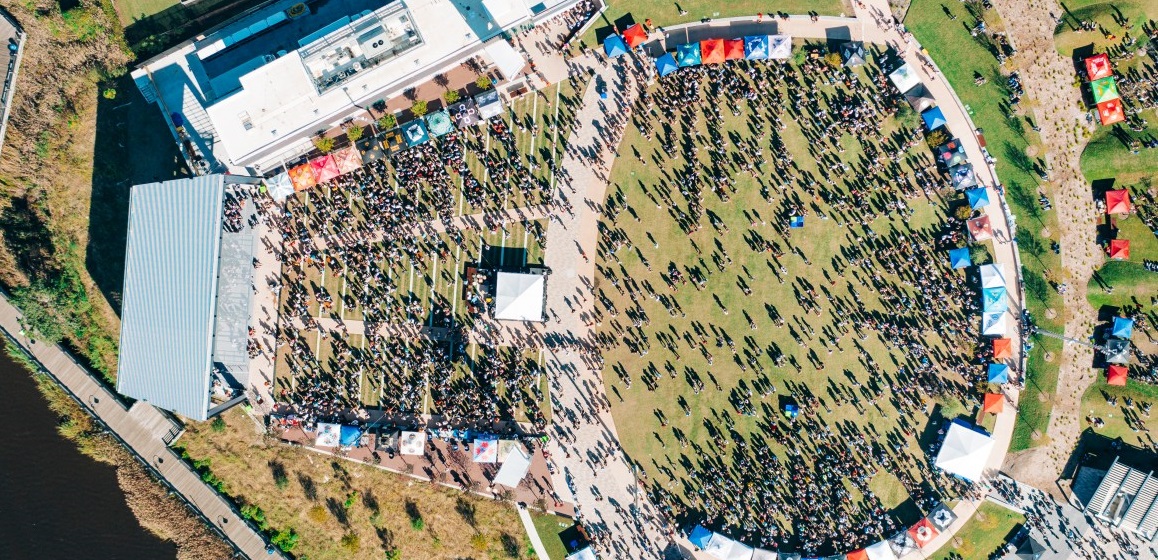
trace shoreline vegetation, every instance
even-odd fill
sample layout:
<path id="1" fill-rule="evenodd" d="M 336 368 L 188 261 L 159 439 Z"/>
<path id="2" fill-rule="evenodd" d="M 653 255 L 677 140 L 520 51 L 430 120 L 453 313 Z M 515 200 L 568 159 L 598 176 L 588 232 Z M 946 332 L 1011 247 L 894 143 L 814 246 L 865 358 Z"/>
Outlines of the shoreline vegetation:
<path id="1" fill-rule="evenodd" d="M 113 466 L 126 503 L 142 527 L 159 538 L 177 545 L 177 560 L 214 560 L 230 557 L 233 551 L 229 545 L 210 532 L 200 518 L 175 497 L 141 465 L 81 407 L 48 375 L 40 371 L 38 366 L 18 347 L 8 341 L 4 352 L 32 375 L 47 407 L 61 418 L 56 431 L 64 438 L 74 443 L 80 453 L 94 460 Z"/>

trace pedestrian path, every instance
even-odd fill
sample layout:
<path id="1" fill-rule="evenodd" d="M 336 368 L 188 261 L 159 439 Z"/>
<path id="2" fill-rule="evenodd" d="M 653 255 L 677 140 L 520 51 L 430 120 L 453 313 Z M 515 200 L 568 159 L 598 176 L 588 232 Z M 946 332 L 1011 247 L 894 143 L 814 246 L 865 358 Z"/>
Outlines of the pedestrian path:
<path id="1" fill-rule="evenodd" d="M 518 513 L 534 549 L 537 557 L 544 560 L 557 560 L 549 558 L 545 547 L 540 537 L 529 513 L 525 507 L 517 507 Z"/>

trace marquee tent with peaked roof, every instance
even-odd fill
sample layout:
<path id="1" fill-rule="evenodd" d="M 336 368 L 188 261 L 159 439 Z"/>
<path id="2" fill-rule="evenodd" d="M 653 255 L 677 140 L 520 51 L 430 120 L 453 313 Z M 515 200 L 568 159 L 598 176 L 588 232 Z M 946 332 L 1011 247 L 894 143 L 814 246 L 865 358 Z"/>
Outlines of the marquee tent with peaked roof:
<path id="1" fill-rule="evenodd" d="M 499 272 L 496 277 L 494 317 L 499 320 L 535 321 L 542 321 L 544 312 L 545 278 L 544 274 Z"/>
<path id="2" fill-rule="evenodd" d="M 988 365 L 987 372 L 988 381 L 991 383 L 1007 383 L 1009 379 L 1009 374 L 1010 368 L 1007 364 L 992 363 Z"/>
<path id="3" fill-rule="evenodd" d="M 1125 114 L 1120 100 L 1115 99 L 1106 102 L 1098 103 L 1097 108 L 1101 124 L 1106 126 L 1125 121 Z"/>
<path id="4" fill-rule="evenodd" d="M 936 100 L 925 86 L 921 84 L 904 93 L 905 98 L 914 111 L 921 113 L 936 106 Z"/>
<path id="5" fill-rule="evenodd" d="M 628 50 L 627 44 L 624 41 L 619 35 L 612 34 L 606 37 L 603 42 L 604 51 L 606 56 L 613 58 L 627 54 Z"/>
<path id="6" fill-rule="evenodd" d="M 951 474 L 971 482 L 978 481 L 983 475 L 990 454 L 994 446 L 994 441 L 990 436 L 979 429 L 968 426 L 959 419 L 952 422 L 942 444 L 935 461 L 935 466 Z"/>
<path id="7" fill-rule="evenodd" d="M 960 248 L 956 249 L 953 249 L 948 252 L 951 266 L 954 269 L 961 269 L 966 268 L 972 265 L 971 259 L 968 248 Z"/>
<path id="8" fill-rule="evenodd" d="M 1092 56 L 1085 59 L 1085 63 L 1088 79 L 1093 81 L 1114 75 L 1108 55 L 1104 53 L 1096 55 Z"/>
<path id="9" fill-rule="evenodd" d="M 363 164 L 362 156 L 358 153 L 358 149 L 354 146 L 349 146 L 333 153 L 334 160 L 339 170 L 340 174 L 344 174 L 349 173 L 361 168 Z"/>
<path id="10" fill-rule="evenodd" d="M 513 488 L 517 487 L 526 475 L 531 465 L 532 458 L 526 451 L 521 444 L 517 444 L 510 449 L 505 456 L 501 467 L 495 477 L 494 484 L 501 484 Z"/>
<path id="11" fill-rule="evenodd" d="M 1091 89 L 1095 103 L 1099 104 L 1108 101 L 1119 99 L 1120 97 L 1115 78 L 1112 75 L 1092 82 L 1091 83 Z"/>
<path id="12" fill-rule="evenodd" d="M 399 452 L 403 455 L 425 455 L 425 445 L 427 437 L 425 432 L 416 432 L 404 431 L 400 434 L 398 443 L 399 447 Z"/>
<path id="13" fill-rule="evenodd" d="M 1118 339 L 1111 339 L 1106 341 L 1103 350 L 1103 354 L 1107 362 L 1118 364 L 1128 364 L 1131 356 L 1130 345 L 1129 341 Z"/>
<path id="14" fill-rule="evenodd" d="M 939 531 L 944 532 L 948 529 L 957 518 L 956 514 L 947 506 L 943 502 L 934 507 L 926 517 Z"/>
<path id="15" fill-rule="evenodd" d="M 656 59 L 655 58 L 655 63 L 658 74 L 662 77 L 675 72 L 679 67 L 675 59 L 671 53 L 665 53 Z"/>
<path id="16" fill-rule="evenodd" d="M 634 48 L 646 42 L 648 35 L 642 24 L 638 23 L 635 23 L 624 30 L 622 34 L 623 40 L 629 48 Z"/>
<path id="17" fill-rule="evenodd" d="M 931 131 L 947 124 L 947 121 L 942 110 L 938 107 L 935 106 L 922 112 L 921 116 L 925 124 L 927 129 Z"/>
<path id="18" fill-rule="evenodd" d="M 267 180 L 270 196 L 276 201 L 281 202 L 285 200 L 294 193 L 294 186 L 288 172 L 282 172 L 272 178 Z"/>
<path id="19" fill-rule="evenodd" d="M 921 82 L 915 70 L 909 63 L 905 63 L 888 75 L 890 79 L 899 92 L 903 93 L 920 84 Z"/>
<path id="20" fill-rule="evenodd" d="M 340 429 L 340 438 L 339 442 L 342 447 L 351 447 L 358 443 L 358 441 L 362 434 L 362 430 L 355 426 L 342 425 Z"/>
<path id="21" fill-rule="evenodd" d="M 869 560 L 898 560 L 896 555 L 892 550 L 887 541 L 881 541 L 865 548 L 865 551 Z"/>
<path id="22" fill-rule="evenodd" d="M 1114 386 L 1125 386 L 1128 378 L 1128 368 L 1122 365 L 1114 364 L 1107 367 L 1107 384 Z"/>
<path id="23" fill-rule="evenodd" d="M 696 66 L 701 64 L 700 43 L 677 44 L 676 57 L 679 66 L 682 67 Z"/>
<path id="24" fill-rule="evenodd" d="M 336 448 L 339 446 L 341 425 L 329 423 L 318 423 L 316 428 L 315 447 L 331 447 Z"/>
<path id="25" fill-rule="evenodd" d="M 591 547 L 588 546 L 567 556 L 565 560 L 598 560 L 598 559 Z"/>
<path id="26" fill-rule="evenodd" d="M 923 518 L 908 530 L 908 534 L 910 535 L 920 548 L 922 548 L 929 544 L 940 532 L 927 520 Z"/>
<path id="27" fill-rule="evenodd" d="M 995 359 L 1007 359 L 1012 357 L 1012 340 L 1008 338 L 998 338 L 993 340 L 993 351 Z"/>
<path id="28" fill-rule="evenodd" d="M 328 154 L 327 155 L 311 160 L 310 163 L 312 169 L 317 183 L 323 183 L 340 175 L 341 173 L 332 155 Z"/>
<path id="29" fill-rule="evenodd" d="M 1118 260 L 1125 260 L 1129 259 L 1130 253 L 1130 244 L 1129 240 L 1123 239 L 1115 239 L 1110 241 L 1109 246 L 1109 254 L 1110 258 Z"/>
<path id="30" fill-rule="evenodd" d="M 503 111 L 503 107 L 501 99 L 497 90 L 492 89 L 474 96 L 474 99 L 479 109 L 479 116 L 484 120 L 501 115 Z"/>
<path id="31" fill-rule="evenodd" d="M 688 538 L 693 545 L 701 549 L 705 549 L 713 534 L 712 532 L 701 525 L 696 525 L 692 530 Z"/>
<path id="32" fill-rule="evenodd" d="M 778 553 L 764 549 L 757 548 L 753 551 L 753 555 L 750 560 L 778 560 Z"/>
<path id="33" fill-rule="evenodd" d="M 400 128 L 394 128 L 382 133 L 381 137 L 383 146 L 389 153 L 396 153 L 402 150 L 405 146 L 405 139 L 404 139 Z"/>
<path id="34" fill-rule="evenodd" d="M 899 557 L 903 557 L 917 549 L 916 543 L 908 533 L 909 532 L 903 530 L 890 537 L 888 541 L 895 554 Z"/>
<path id="35" fill-rule="evenodd" d="M 768 54 L 768 58 L 773 59 L 783 60 L 791 58 L 792 54 L 792 37 L 785 35 L 771 35 L 767 37 L 769 41 Z"/>
<path id="36" fill-rule="evenodd" d="M 975 171 L 972 164 L 967 162 L 955 166 L 949 169 L 949 174 L 954 188 L 961 190 L 974 187 L 978 184 L 976 178 Z"/>
<path id="37" fill-rule="evenodd" d="M 970 235 L 974 241 L 980 242 L 992 239 L 993 235 L 993 231 L 990 219 L 988 215 L 984 215 L 967 220 L 967 227 Z"/>
<path id="38" fill-rule="evenodd" d="M 762 60 L 768 58 L 769 50 L 769 36 L 764 35 L 744 36 L 745 58 L 751 60 Z"/>
<path id="39" fill-rule="evenodd" d="M 1128 214 L 1130 211 L 1130 200 L 1129 191 L 1122 189 L 1120 190 L 1110 190 L 1105 193 L 1106 211 L 1107 214 Z"/>
<path id="40" fill-rule="evenodd" d="M 988 313 L 1003 312 L 1008 310 L 1007 294 L 1005 286 L 997 286 L 999 287 L 987 288 L 982 289 L 982 309 L 984 313 Z"/>
<path id="41" fill-rule="evenodd" d="M 723 63 L 726 59 L 724 48 L 724 41 L 721 39 L 705 39 L 700 42 L 701 64 L 712 64 Z"/>
<path id="42" fill-rule="evenodd" d="M 1002 287 L 1006 285 L 1004 273 L 1004 265 L 999 264 L 988 264 L 980 266 L 981 284 L 982 288 Z"/>
<path id="43" fill-rule="evenodd" d="M 995 312 L 991 313 L 982 313 L 982 334 L 985 336 L 1006 336 L 1008 332 L 1007 313 L 1003 312 Z"/>
<path id="44" fill-rule="evenodd" d="M 1127 340 L 1131 338 L 1134 325 L 1134 320 L 1118 316 L 1113 318 L 1111 333 L 1113 337 Z"/>
<path id="45" fill-rule="evenodd" d="M 453 131 L 454 127 L 449 114 L 446 110 L 440 110 L 425 116 L 425 121 L 430 134 L 434 137 L 441 137 Z"/>
<path id="46" fill-rule="evenodd" d="M 965 191 L 968 202 L 971 208 L 975 210 L 988 206 L 990 202 L 988 192 L 986 188 L 983 187 L 979 188 L 973 188 Z"/>
<path id="47" fill-rule="evenodd" d="M 725 58 L 728 60 L 737 60 L 745 58 L 744 39 L 728 39 L 724 41 L 724 46 Z"/>
<path id="48" fill-rule="evenodd" d="M 779 554 L 780 560 L 801 560 L 802 556 L 798 553 L 790 552 L 781 552 Z"/>
<path id="49" fill-rule="evenodd" d="M 1015 557 L 1018 560 L 1040 560 L 1046 552 L 1046 548 L 1039 543 L 1030 535 L 1016 550 Z"/>
<path id="50" fill-rule="evenodd" d="M 315 186 L 317 182 L 312 166 L 308 163 L 297 166 L 287 170 L 295 191 L 301 191 Z"/>
<path id="51" fill-rule="evenodd" d="M 937 160 L 946 170 L 966 162 L 966 156 L 964 148 L 959 139 L 954 138 L 939 146 L 936 150 Z"/>
<path id="52" fill-rule="evenodd" d="M 868 556 L 867 552 L 863 549 L 858 549 L 850 552 L 845 555 L 845 560 L 867 560 Z"/>
<path id="53" fill-rule="evenodd" d="M 472 444 L 472 453 L 473 461 L 477 463 L 493 463 L 497 462 L 498 456 L 498 442 L 497 438 L 476 438 Z"/>
<path id="54" fill-rule="evenodd" d="M 709 555 L 720 560 L 750 560 L 753 552 L 751 548 L 720 533 L 714 533 L 703 550 Z"/>
<path id="55" fill-rule="evenodd" d="M 406 142 L 409 147 L 414 147 L 429 141 L 430 136 L 423 120 L 421 119 L 416 119 L 402 125 L 401 129 Z"/>
<path id="56" fill-rule="evenodd" d="M 1002 412 L 1004 408 L 1004 395 L 997 393 L 987 393 L 984 398 L 982 409 L 984 413 L 991 414 L 998 414 Z"/>
<path id="57" fill-rule="evenodd" d="M 850 67 L 862 65 L 866 62 L 865 58 L 866 54 L 863 41 L 847 41 L 840 46 L 840 52 L 845 66 Z"/>
<path id="58" fill-rule="evenodd" d="M 477 124 L 479 121 L 479 109 L 477 104 L 473 98 L 467 97 L 458 102 L 449 106 L 448 110 L 458 128 L 463 128 Z"/>

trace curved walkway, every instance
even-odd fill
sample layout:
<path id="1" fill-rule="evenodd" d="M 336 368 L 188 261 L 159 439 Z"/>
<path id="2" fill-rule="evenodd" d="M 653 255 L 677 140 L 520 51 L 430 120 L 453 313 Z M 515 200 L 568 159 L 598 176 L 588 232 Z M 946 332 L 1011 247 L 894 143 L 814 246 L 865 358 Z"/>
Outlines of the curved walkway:
<path id="1" fill-rule="evenodd" d="M 558 215 L 559 221 L 547 230 L 546 264 L 552 269 L 548 293 L 548 314 L 556 318 L 547 322 L 546 335 L 551 354 L 552 400 L 557 431 L 565 435 L 552 440 L 551 453 L 562 468 L 557 469 L 556 490 L 565 499 L 572 499 L 586 526 L 607 531 L 623 547 L 605 558 L 647 558 L 656 556 L 658 543 L 668 543 L 672 528 L 659 526 L 654 511 L 631 470 L 619 442 L 610 413 L 601 408 L 608 403 L 599 363 L 569 343 L 588 340 L 594 324 L 586 320 L 593 314 L 594 298 L 586 300 L 574 311 L 563 299 L 589 293 L 595 277 L 591 255 L 596 255 L 597 211 L 607 187 L 607 175 L 620 138 L 619 129 L 629 116 L 639 84 L 616 74 L 616 67 L 635 63 L 629 55 L 604 64 L 593 54 L 564 62 L 559 55 L 531 56 L 546 81 L 557 82 L 576 68 L 592 71 L 607 84 L 608 98 L 602 100 L 593 86 L 586 91 L 563 164 L 574 192 L 558 189 L 559 197 L 582 201 L 573 215 Z M 986 164 L 973 124 L 963 106 L 932 61 L 919 56 L 920 46 L 902 36 L 892 23 L 887 0 L 869 0 L 855 8 L 857 18 L 812 18 L 797 16 L 775 22 L 777 32 L 808 39 L 850 38 L 894 46 L 914 68 L 921 68 L 922 80 L 944 112 L 950 132 L 962 141 L 982 183 L 992 190 L 991 199 L 1002 203 L 986 207 L 998 240 L 993 243 L 994 260 L 1005 268 L 1013 325 L 1020 325 L 1019 313 L 1024 307 L 1013 224 L 993 168 Z M 997 472 L 1003 463 L 1014 427 L 1019 389 L 1011 385 L 1004 390 L 1012 405 L 997 417 L 993 435 L 997 443 L 988 462 L 989 473 Z M 651 40 L 697 32 L 728 29 L 732 35 L 746 23 L 755 24 L 755 17 L 726 19 L 669 28 L 651 35 Z M 955 509 L 959 521 L 924 548 L 930 552 L 947 543 L 976 510 L 981 500 L 962 500 Z M 1012 332 L 1015 371 L 1024 372 L 1021 333 Z M 597 153 L 601 164 L 595 169 L 582 154 Z M 568 429 L 566 419 L 577 410 L 581 416 Z M 605 466 L 593 470 L 588 464 L 592 458 Z M 693 549 L 683 538 L 675 540 L 688 551 Z M 905 558 L 923 558 L 922 551 L 916 551 Z"/>

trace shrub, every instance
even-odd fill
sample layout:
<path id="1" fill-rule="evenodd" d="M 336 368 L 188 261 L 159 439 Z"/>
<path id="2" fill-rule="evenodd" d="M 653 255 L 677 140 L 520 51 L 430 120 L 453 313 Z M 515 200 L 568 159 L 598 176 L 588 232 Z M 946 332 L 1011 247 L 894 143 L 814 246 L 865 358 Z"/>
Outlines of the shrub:
<path id="1" fill-rule="evenodd" d="M 263 510 L 257 506 L 252 504 L 248 504 L 240 507 L 240 512 L 243 518 L 254 521 L 258 526 L 260 530 L 265 530 L 269 527 Z"/>
<path id="2" fill-rule="evenodd" d="M 351 143 L 355 142 L 362 138 L 364 134 L 364 127 L 357 125 L 352 125 L 346 129 L 346 135 L 348 139 Z"/>
<path id="3" fill-rule="evenodd" d="M 386 114 L 378 120 L 378 125 L 380 129 L 386 130 L 391 129 L 397 126 L 397 117 L 393 114 Z"/>
<path id="4" fill-rule="evenodd" d="M 226 427 L 226 423 L 221 416 L 215 416 L 211 423 L 211 428 L 213 432 L 217 433 L 221 433 L 225 431 Z"/>
<path id="5" fill-rule="evenodd" d="M 471 537 L 470 542 L 471 546 L 476 550 L 480 551 L 485 551 L 488 546 L 488 541 L 486 537 L 481 533 L 476 533 Z"/>
<path id="6" fill-rule="evenodd" d="M 410 110 L 412 114 L 416 117 L 421 117 L 428 113 L 428 102 L 424 100 L 416 100 L 412 105 Z"/>
<path id="7" fill-rule="evenodd" d="M 312 521 L 319 524 L 324 523 L 327 519 L 328 515 L 324 507 L 320 505 L 316 505 L 307 510 L 307 517 Z"/>
<path id="8" fill-rule="evenodd" d="M 280 490 L 284 490 L 288 487 L 289 481 L 288 476 L 284 473 L 279 473 L 274 475 L 275 486 Z"/>
<path id="9" fill-rule="evenodd" d="M 962 221 L 967 220 L 972 216 L 972 209 L 967 203 L 962 205 L 958 206 L 954 212 L 954 217 Z"/>
<path id="10" fill-rule="evenodd" d="M 102 95 L 105 99 L 112 100 L 116 98 L 117 92 L 115 88 L 107 88 L 103 90 Z"/>
<path id="11" fill-rule="evenodd" d="M 343 504 L 344 508 L 348 510 L 353 506 L 359 496 L 359 492 L 355 490 L 349 494 Z"/>
<path id="12" fill-rule="evenodd" d="M 932 148 L 939 147 L 949 140 L 949 136 L 945 131 L 943 127 L 941 127 L 929 133 L 926 137 L 927 144 Z"/>
<path id="13" fill-rule="evenodd" d="M 476 79 L 475 84 L 478 88 L 482 90 L 486 90 L 492 88 L 493 82 L 489 76 L 485 76 L 480 76 Z"/>
<path id="14" fill-rule="evenodd" d="M 458 91 L 454 90 L 448 90 L 443 94 L 443 98 L 448 104 L 452 104 L 456 102 L 460 99 L 460 95 Z"/>
<path id="15" fill-rule="evenodd" d="M 414 530 L 419 531 L 424 530 L 425 526 L 424 519 L 420 516 L 416 516 L 411 519 L 411 525 Z"/>
<path id="16" fill-rule="evenodd" d="M 395 549 L 391 549 L 386 551 L 385 556 L 385 560 L 401 560 L 401 554 L 399 550 Z"/>
<path id="17" fill-rule="evenodd" d="M 289 552 L 293 550 L 298 542 L 300 536 L 291 528 L 283 528 L 276 532 L 271 538 L 271 543 L 284 552 Z"/>
<path id="18" fill-rule="evenodd" d="M 360 538 L 358 534 L 353 532 L 345 533 L 341 538 L 341 546 L 352 553 L 357 551 L 360 547 Z"/>
<path id="19" fill-rule="evenodd" d="M 327 153 L 333 150 L 334 146 L 334 139 L 329 137 L 320 136 L 314 139 L 314 144 L 317 149 L 323 153 Z"/>
<path id="20" fill-rule="evenodd" d="M 833 52 L 826 54 L 823 58 L 826 63 L 833 67 L 839 67 L 842 65 L 843 61 L 839 53 Z"/>

